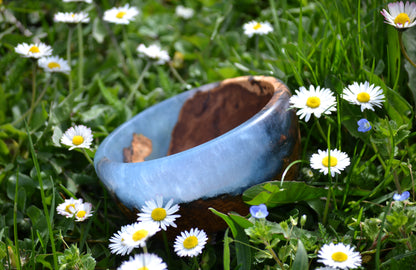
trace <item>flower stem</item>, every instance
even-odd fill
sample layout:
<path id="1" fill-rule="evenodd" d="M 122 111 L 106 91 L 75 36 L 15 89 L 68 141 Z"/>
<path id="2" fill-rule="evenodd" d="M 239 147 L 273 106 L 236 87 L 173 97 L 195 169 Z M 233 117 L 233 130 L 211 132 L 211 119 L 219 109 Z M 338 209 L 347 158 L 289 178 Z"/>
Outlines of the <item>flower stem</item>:
<path id="1" fill-rule="evenodd" d="M 384 229 L 386 218 L 392 206 L 392 198 L 391 198 L 388 203 L 389 204 L 385 207 L 384 216 L 382 222 L 380 226 L 379 233 L 377 237 L 376 253 L 375 258 L 375 266 L 377 270 L 381 269 L 380 268 L 380 253 L 382 238 L 382 234 Z"/>
<path id="2" fill-rule="evenodd" d="M 327 222 L 327 219 L 329 210 L 329 206 L 331 199 L 331 194 L 333 182 L 332 180 L 331 169 L 331 154 L 330 149 L 331 151 L 330 138 L 330 134 L 331 126 L 328 126 L 328 130 L 327 137 L 325 137 L 326 141 L 327 141 L 328 161 L 328 177 L 330 185 L 329 184 L 327 198 L 324 210 L 323 222 L 324 226 Z M 322 134 L 323 132 L 321 128 Z"/>
<path id="3" fill-rule="evenodd" d="M 398 178 L 396 171 L 393 168 L 393 177 L 394 175 L 393 180 L 394 182 L 397 190 L 400 195 L 402 192 L 400 184 Z"/>
<path id="4" fill-rule="evenodd" d="M 139 78 L 137 82 L 132 88 L 130 93 L 128 97 L 127 96 L 126 104 L 129 104 L 138 90 L 144 78 L 144 76 L 147 71 L 150 67 L 151 65 L 151 61 L 148 61 L 146 64 L 146 65 L 142 71 Z"/>
<path id="5" fill-rule="evenodd" d="M 386 165 L 384 161 L 381 157 L 379 153 L 378 149 L 374 142 L 372 141 L 371 136 L 370 134 L 370 140 L 369 140 L 374 151 L 377 156 L 377 157 L 379 160 L 384 169 L 385 171 L 386 169 Z"/>
<path id="6" fill-rule="evenodd" d="M 120 48 L 120 46 L 116 38 L 113 30 L 109 27 L 107 23 L 104 23 L 104 26 L 109 34 L 112 43 L 113 43 L 115 50 L 118 55 L 119 59 L 122 63 L 122 68 L 124 73 L 128 75 L 128 71 L 123 54 Z"/>
<path id="7" fill-rule="evenodd" d="M 329 186 L 328 191 L 327 197 L 324 210 L 323 221 L 322 221 L 324 225 L 326 225 L 328 216 L 330 200 L 331 200 L 331 186 L 330 188 Z"/>
<path id="8" fill-rule="evenodd" d="M 14 236 L 16 251 L 16 256 L 17 260 L 16 269 L 19 270 L 21 269 L 20 249 L 19 247 L 17 221 L 17 212 L 18 192 L 18 187 L 19 175 L 17 170 L 16 174 L 15 193 L 14 203 L 13 212 L 13 226 Z"/>
<path id="9" fill-rule="evenodd" d="M 175 68 L 171 62 L 168 63 L 168 64 L 171 71 L 175 78 L 181 83 L 185 85 L 187 85 L 186 81 L 183 80 L 183 79 Z"/>
<path id="10" fill-rule="evenodd" d="M 273 258 L 279 265 L 281 269 L 285 269 L 283 264 L 280 260 L 275 252 L 267 241 L 264 242 L 264 243 L 267 250 L 269 251 Z"/>
<path id="11" fill-rule="evenodd" d="M 48 88 L 49 82 L 48 80 L 48 82 L 41 93 L 40 94 L 33 105 L 34 108 L 39 104 L 42 99 L 42 98 L 45 94 Z M 17 119 L 13 122 L 10 124 L 15 125 L 22 121 L 31 111 L 30 109 L 24 113 L 21 117 Z"/>
<path id="12" fill-rule="evenodd" d="M 83 88 L 83 63 L 84 59 L 83 54 L 83 38 L 82 27 L 81 23 L 78 23 L 77 25 L 78 39 L 78 49 L 79 53 L 78 58 L 79 56 L 78 70 L 78 88 L 81 89 Z"/>
<path id="13" fill-rule="evenodd" d="M 197 259 L 197 256 L 194 256 L 193 259 L 193 267 L 190 269 L 195 269 L 195 270 L 199 269 L 199 263 Z"/>
<path id="14" fill-rule="evenodd" d="M 33 61 L 32 64 L 33 68 L 32 69 L 32 94 L 31 103 L 29 111 L 28 119 L 27 122 L 29 126 L 31 119 L 33 111 L 35 106 L 36 90 L 36 81 L 37 65 L 36 61 Z"/>
<path id="15" fill-rule="evenodd" d="M 73 27 L 71 26 L 70 26 L 68 31 L 67 48 L 66 47 L 67 61 L 69 66 L 72 70 L 71 65 L 71 43 L 73 31 Z M 68 74 L 68 83 L 69 93 L 72 93 L 73 88 L 72 81 L 71 69 Z"/>
<path id="16" fill-rule="evenodd" d="M 126 29 L 123 27 L 122 31 L 124 43 L 125 50 L 129 66 L 130 66 L 130 69 L 134 72 L 134 76 L 138 76 L 137 70 L 134 67 L 132 54 L 130 50 L 129 42 L 127 34 Z M 124 60 L 124 58 L 120 52 L 120 56 L 122 60 L 123 68 L 128 74 L 128 69 Z"/>
<path id="17" fill-rule="evenodd" d="M 49 237 L 50 242 L 52 251 L 54 265 L 54 269 L 58 269 L 58 263 L 57 254 L 56 250 L 55 245 L 54 233 L 53 233 L 51 221 L 48 208 L 46 201 L 46 198 L 40 168 L 38 160 L 36 155 L 31 137 L 28 126 L 25 122 L 26 126 L 26 131 L 28 135 L 29 144 L 30 150 L 32 157 L 33 163 L 36 170 L 40 189 L 42 203 L 45 217 L 48 229 Z"/>
<path id="18" fill-rule="evenodd" d="M 400 47 L 401 51 L 403 55 L 406 59 L 407 60 L 408 60 L 411 65 L 416 68 L 416 64 L 412 61 L 408 55 L 404 46 L 403 40 L 402 38 L 403 32 L 399 31 L 398 30 L 398 35 Z"/>
<path id="19" fill-rule="evenodd" d="M 86 148 L 82 148 L 82 151 L 84 155 L 88 161 L 92 166 L 94 166 L 94 162 L 92 160 L 89 156 L 85 149 Z"/>
<path id="20" fill-rule="evenodd" d="M 164 230 L 162 230 L 163 239 L 164 243 L 164 245 L 168 259 L 167 258 L 168 266 L 169 266 L 171 262 L 171 254 L 169 248 L 169 243 L 167 237 L 166 231 Z"/>
<path id="21" fill-rule="evenodd" d="M 409 170 L 412 184 L 412 192 L 413 190 L 412 194 L 413 202 L 415 199 L 415 185 L 413 175 L 412 166 L 409 160 L 408 161 L 408 165 L 407 165 Z"/>
<path id="22" fill-rule="evenodd" d="M 315 117 L 315 119 L 317 126 L 318 130 L 325 142 L 327 142 L 327 138 L 324 132 L 323 131 L 322 126 L 320 124 L 319 119 Z"/>

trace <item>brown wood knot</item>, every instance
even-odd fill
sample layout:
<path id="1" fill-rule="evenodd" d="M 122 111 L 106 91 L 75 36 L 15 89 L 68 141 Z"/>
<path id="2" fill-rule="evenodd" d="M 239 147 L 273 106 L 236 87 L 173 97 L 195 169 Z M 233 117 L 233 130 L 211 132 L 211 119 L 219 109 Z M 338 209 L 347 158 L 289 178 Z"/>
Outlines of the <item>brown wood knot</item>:
<path id="1" fill-rule="evenodd" d="M 129 147 L 125 148 L 123 148 L 124 162 L 129 163 L 143 162 L 144 161 L 146 157 L 150 155 L 152 151 L 152 141 L 148 138 L 141 134 L 139 134 L 133 133 L 133 138 Z"/>

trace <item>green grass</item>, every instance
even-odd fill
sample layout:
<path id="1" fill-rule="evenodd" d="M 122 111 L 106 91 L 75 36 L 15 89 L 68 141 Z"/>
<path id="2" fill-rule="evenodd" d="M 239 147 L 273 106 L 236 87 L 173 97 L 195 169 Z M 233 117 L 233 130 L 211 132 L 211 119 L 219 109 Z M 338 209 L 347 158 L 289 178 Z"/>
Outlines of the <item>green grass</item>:
<path id="1" fill-rule="evenodd" d="M 275 234 L 256 235 L 245 217 L 222 214 L 231 231 L 217 233 L 214 243 L 209 243 L 197 259 L 202 269 L 235 269 L 240 262 L 242 269 L 266 269 L 277 264 L 271 257 L 270 248 L 274 248 L 280 260 L 289 266 L 306 264 L 311 270 L 321 265 L 316 260 L 316 253 L 325 242 L 338 241 L 353 245 L 362 255 L 365 269 L 398 269 L 394 266 L 414 265 L 416 210 L 414 203 L 414 169 L 416 153 L 414 123 L 414 108 L 416 97 L 415 70 L 401 54 L 397 30 L 385 22 L 380 12 L 389 2 L 380 0 L 364 1 L 257 1 L 253 0 L 227 1 L 204 0 L 196 1 L 94 1 L 93 5 L 58 1 L 4 1 L 0 8 L 0 268 L 35 269 L 71 269 L 77 266 L 85 269 L 96 260 L 96 269 L 116 269 L 125 258 L 111 254 L 108 248 L 108 239 L 123 225 L 131 223 L 119 210 L 114 200 L 100 182 L 87 156 L 91 158 L 103 139 L 117 127 L 144 109 L 188 89 L 227 78 L 248 75 L 270 75 L 281 79 L 293 92 L 301 86 L 318 85 L 332 90 L 337 96 L 337 112 L 308 122 L 300 121 L 302 149 L 298 181 L 305 182 L 302 187 L 316 197 L 306 200 L 283 201 L 268 207 Z M 363 115 L 358 107 L 349 104 L 340 97 L 343 88 L 354 82 L 368 81 L 382 88 L 386 97 L 383 108 L 365 112 L 365 116 L 374 126 L 370 133 L 358 133 L 356 121 Z M 33 60 L 21 57 L 13 50 L 20 42 L 32 43 L 36 38 L 52 46 L 55 55 L 72 60 L 71 74 L 49 74 L 34 65 Z M 345 150 L 351 158 L 351 164 L 345 172 L 332 178 L 314 171 L 311 179 L 303 171 L 309 168 L 309 158 L 316 150 L 328 148 Z M 62 133 L 74 124 L 85 124 L 94 131 L 93 151 L 69 151 L 59 143 Z M 73 196 L 93 204 L 94 216 L 82 223 L 76 223 L 57 214 L 56 205 Z M 126 4 L 139 7 L 140 16 L 128 25 L 109 24 L 101 19 L 105 9 Z M 173 62 L 161 66 L 153 65 L 137 55 L 136 48 L 141 43 L 148 45 L 156 42 L 168 51 Z M 170 254 L 161 240 L 151 239 L 148 250 L 157 253 L 168 263 L 170 269 L 191 269 L 194 261 L 177 257 L 169 242 Z M 63 23 L 54 23 L 53 16 L 56 12 L 82 10 L 88 12 L 91 19 L 89 23 L 71 27 Z M 242 25 L 250 20 L 269 21 L 275 29 L 270 35 L 249 38 L 243 34 Z M 403 32 L 404 43 L 411 59 L 415 60 L 415 28 Z M 412 192 L 406 207 L 401 203 L 391 204 L 391 196 L 399 188 Z M 175 8 L 179 3 L 198 11 L 189 21 L 175 16 Z M 254 204 L 263 203 L 259 194 L 263 186 L 245 192 L 245 200 Z M 289 199 L 300 186 L 285 182 Z M 305 214 L 307 222 L 301 226 L 293 221 Z M 271 195 L 279 199 L 279 188 L 273 184 Z M 380 227 L 386 229 L 379 235 Z"/>

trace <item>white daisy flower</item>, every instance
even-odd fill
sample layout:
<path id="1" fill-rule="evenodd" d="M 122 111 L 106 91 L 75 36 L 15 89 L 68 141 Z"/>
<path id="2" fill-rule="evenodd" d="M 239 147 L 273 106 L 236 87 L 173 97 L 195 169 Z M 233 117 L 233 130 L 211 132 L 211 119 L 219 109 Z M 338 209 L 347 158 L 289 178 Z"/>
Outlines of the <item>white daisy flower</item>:
<path id="1" fill-rule="evenodd" d="M 22 44 L 18 44 L 15 48 L 15 52 L 20 54 L 22 57 L 31 58 L 40 58 L 51 55 L 52 53 L 52 47 L 43 43 L 30 44 L 24 43 L 20 43 Z"/>
<path id="2" fill-rule="evenodd" d="M 416 3 L 406 1 L 405 5 L 402 0 L 401 2 L 388 3 L 388 11 L 384 9 L 381 12 L 385 19 L 385 22 L 399 29 L 403 29 L 404 30 L 413 26 L 416 25 Z"/>
<path id="3" fill-rule="evenodd" d="M 188 8 L 181 5 L 178 5 L 175 10 L 175 12 L 176 16 L 180 17 L 184 19 L 190 19 L 194 14 L 194 10 L 192 8 Z"/>
<path id="4" fill-rule="evenodd" d="M 128 236 L 125 240 L 127 245 L 135 247 L 141 247 L 145 246 L 146 242 L 146 240 L 158 232 L 160 229 L 157 223 L 151 222 L 139 222 L 129 225 L 127 225 L 125 229 Z"/>
<path id="5" fill-rule="evenodd" d="M 343 90 L 342 98 L 348 101 L 353 104 L 360 105 L 361 107 L 361 111 L 364 111 L 366 109 L 374 110 L 373 106 L 381 107 L 384 101 L 384 97 L 383 90 L 378 86 L 370 85 L 367 81 L 359 84 L 355 82 Z"/>
<path id="6" fill-rule="evenodd" d="M 83 12 L 76 13 L 66 12 L 59 12 L 54 15 L 54 20 L 55 22 L 74 23 L 88 23 L 90 20 L 89 16 L 87 13 Z"/>
<path id="7" fill-rule="evenodd" d="M 144 206 L 140 209 L 142 213 L 138 213 L 138 221 L 147 221 L 156 222 L 163 230 L 167 230 L 167 226 L 177 227 L 175 223 L 174 224 L 175 219 L 180 217 L 180 215 L 174 215 L 179 209 L 179 204 L 173 204 L 173 199 L 169 200 L 167 204 L 163 207 L 163 196 L 157 196 L 155 200 L 146 201 Z"/>
<path id="8" fill-rule="evenodd" d="M 196 228 L 192 228 L 189 232 L 187 231 L 181 232 L 181 234 L 176 237 L 174 245 L 174 249 L 178 256 L 182 257 L 187 256 L 192 257 L 196 256 L 201 253 L 208 239 L 206 233 L 202 230 Z"/>
<path id="9" fill-rule="evenodd" d="M 63 135 L 61 138 L 61 143 L 65 145 L 70 146 L 69 150 L 71 150 L 75 148 L 85 148 L 89 149 L 93 139 L 93 135 L 92 134 L 91 129 L 83 125 L 78 125 L 68 129 Z"/>
<path id="10" fill-rule="evenodd" d="M 355 252 L 353 247 L 348 246 L 350 245 L 345 245 L 341 243 L 335 244 L 331 243 L 328 245 L 326 244 L 322 246 L 318 254 L 318 261 L 328 266 L 336 268 L 345 269 L 354 269 L 361 266 L 361 256 L 359 252 Z"/>
<path id="11" fill-rule="evenodd" d="M 63 2 L 83 2 L 91 4 L 92 2 L 92 0 L 63 0 Z"/>
<path id="12" fill-rule="evenodd" d="M 312 170 L 309 168 L 306 167 L 302 168 L 302 173 L 309 178 L 313 178 L 314 174 Z"/>
<path id="13" fill-rule="evenodd" d="M 331 173 L 331 176 L 333 176 L 337 173 L 340 174 L 346 167 L 350 165 L 350 159 L 347 154 L 336 149 L 332 149 L 330 152 L 330 157 L 328 157 L 328 150 L 322 151 L 324 150 L 318 150 L 318 153 L 313 154 L 310 159 L 310 163 L 312 168 L 318 170 L 326 175 L 330 169 Z"/>
<path id="14" fill-rule="evenodd" d="M 290 99 L 291 108 L 295 108 L 299 109 L 296 114 L 301 116 L 299 116 L 300 120 L 304 118 L 307 123 L 313 113 L 318 119 L 322 114 L 331 114 L 332 111 L 336 111 L 336 99 L 330 89 L 324 88 L 321 89 L 319 85 L 315 88 L 312 84 L 307 91 L 306 87 L 300 86 L 299 90 L 295 90 L 295 94 Z"/>
<path id="15" fill-rule="evenodd" d="M 84 203 L 79 205 L 75 214 L 75 221 L 80 222 L 86 220 L 87 218 L 92 216 L 92 204 L 88 202 L 86 202 Z"/>
<path id="16" fill-rule="evenodd" d="M 120 24 L 128 24 L 133 20 L 135 16 L 136 16 L 140 13 L 136 7 L 130 7 L 129 4 L 124 5 L 126 6 L 120 7 L 115 7 L 105 11 L 104 13 L 103 20 L 113 23 Z"/>
<path id="17" fill-rule="evenodd" d="M 156 61 L 156 64 L 162 65 L 163 64 L 170 60 L 170 58 L 167 51 L 161 49 L 158 45 L 154 44 L 147 47 L 143 44 L 140 44 L 137 49 L 137 50 L 141 56 L 145 56 L 151 59 L 152 60 Z"/>
<path id="18" fill-rule="evenodd" d="M 255 34 L 261 35 L 265 35 L 273 31 L 273 29 L 272 25 L 268 22 L 258 22 L 253 20 L 243 25 L 244 34 L 248 36 L 248 37 L 252 37 Z"/>
<path id="19" fill-rule="evenodd" d="M 131 237 L 127 232 L 127 230 L 126 230 L 129 225 L 126 226 L 122 226 L 120 230 L 116 233 L 108 240 L 112 243 L 110 243 L 109 246 L 111 253 L 116 254 L 122 255 L 123 256 L 127 254 L 130 254 L 133 249 L 136 248 L 132 245 L 129 245 L 129 241 L 125 241 L 130 237 Z"/>
<path id="20" fill-rule="evenodd" d="M 48 72 L 60 72 L 68 74 L 71 70 L 66 60 L 63 59 L 57 56 L 52 56 L 48 57 L 44 57 L 39 59 L 38 61 L 38 65 Z"/>
<path id="21" fill-rule="evenodd" d="M 134 270 L 138 269 L 149 270 L 163 270 L 167 269 L 167 267 L 166 263 L 164 263 L 162 259 L 156 255 L 151 253 L 147 253 L 143 254 L 137 254 L 129 258 L 129 260 L 122 263 L 118 269 L 119 270 L 130 270 L 134 269 Z"/>
<path id="22" fill-rule="evenodd" d="M 57 209 L 58 214 L 65 216 L 67 218 L 71 218 L 75 215 L 79 208 L 79 206 L 83 204 L 83 200 L 81 199 L 77 199 L 71 198 L 69 199 L 65 199 L 65 201 L 57 206 L 56 211 Z"/>

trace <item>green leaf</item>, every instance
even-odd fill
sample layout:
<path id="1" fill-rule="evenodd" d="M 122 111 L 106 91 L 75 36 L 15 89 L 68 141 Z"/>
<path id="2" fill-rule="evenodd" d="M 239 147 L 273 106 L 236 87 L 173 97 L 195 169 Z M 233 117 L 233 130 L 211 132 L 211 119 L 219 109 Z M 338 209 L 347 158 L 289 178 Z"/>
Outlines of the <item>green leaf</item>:
<path id="1" fill-rule="evenodd" d="M 7 145 L 4 141 L 0 139 L 0 154 L 3 155 L 8 155 L 10 153 L 9 149 Z"/>
<path id="2" fill-rule="evenodd" d="M 227 224 L 231 230 L 234 237 L 236 237 L 236 236 L 238 233 L 236 226 L 235 227 L 234 223 L 231 218 L 227 216 L 228 215 L 222 213 L 218 211 L 213 208 L 210 208 L 208 209 L 216 215 L 223 219 Z"/>
<path id="3" fill-rule="evenodd" d="M 52 139 L 53 145 L 58 146 L 56 147 L 61 147 L 62 145 L 61 146 L 60 140 L 62 137 L 63 133 L 60 127 L 59 126 L 55 126 L 54 128 L 53 126 L 53 132 Z"/>
<path id="4" fill-rule="evenodd" d="M 107 105 L 97 104 L 98 105 L 93 105 L 90 109 L 84 112 L 83 112 L 81 117 L 83 122 L 88 122 L 97 118 L 103 115 L 106 111 L 111 110 L 111 107 Z"/>
<path id="5" fill-rule="evenodd" d="M 36 262 L 39 263 L 40 263 L 45 267 L 52 270 L 53 268 L 50 262 L 46 260 L 47 257 L 51 257 L 53 255 L 47 254 L 40 254 L 36 256 Z"/>
<path id="6" fill-rule="evenodd" d="M 232 220 L 244 229 L 246 229 L 254 225 L 253 224 L 253 223 L 244 217 L 243 217 L 239 215 L 233 214 L 229 214 L 229 218 L 230 216 Z"/>
<path id="7" fill-rule="evenodd" d="M 301 270 L 307 270 L 308 268 L 308 258 L 306 250 L 301 240 L 298 240 L 298 244 L 296 253 L 295 258 L 293 262 L 292 269 Z"/>
<path id="8" fill-rule="evenodd" d="M 116 110 L 121 110 L 123 107 L 123 105 L 118 98 L 117 94 L 118 92 L 118 88 L 110 88 L 106 87 L 100 78 L 97 78 L 100 91 L 103 96 L 109 104 L 114 106 L 118 109 Z"/>
<path id="9" fill-rule="evenodd" d="M 300 201 L 306 201 L 315 199 L 326 196 L 327 192 L 326 188 L 320 188 L 308 185 L 306 183 L 300 182 L 290 181 L 284 182 L 282 186 L 279 181 L 272 181 L 270 182 L 266 182 L 252 187 L 247 190 L 243 194 L 243 199 L 247 204 L 254 205 L 258 205 L 263 203 L 270 207 L 274 207 L 280 204 L 285 204 L 292 203 Z"/>
<path id="10" fill-rule="evenodd" d="M 38 231 L 43 241 L 43 242 L 47 242 L 48 228 L 48 227 L 46 223 L 46 218 L 42 210 L 33 205 L 32 205 L 27 208 L 26 213 L 31 220 L 33 228 L 33 229 Z M 20 182 L 20 177 L 19 180 Z"/>
<path id="11" fill-rule="evenodd" d="M 67 120 L 71 114 L 72 111 L 76 102 L 76 99 L 82 95 L 83 91 L 81 90 L 77 90 L 68 95 L 67 97 L 58 104 L 54 103 L 51 107 L 49 115 L 49 123 L 53 125 L 59 125 Z"/>
<path id="12" fill-rule="evenodd" d="M 236 241 L 235 244 L 237 260 L 237 263 L 241 270 L 247 270 L 251 269 L 252 261 L 252 253 L 250 247 L 241 243 L 248 243 L 249 241 L 248 237 L 245 232 L 243 228 L 233 221 L 234 220 L 227 215 L 217 211 L 213 208 L 209 208 L 212 212 L 223 219 L 227 224 L 229 226 Z"/>
<path id="13" fill-rule="evenodd" d="M 19 173 L 18 178 L 19 176 L 19 184 L 18 182 L 19 187 L 24 188 L 26 193 L 27 197 L 30 197 L 34 192 L 36 187 L 36 183 L 28 176 L 24 174 Z M 16 175 L 12 175 L 8 180 L 7 187 L 7 195 L 9 199 L 14 200 L 15 193 Z"/>
<path id="14" fill-rule="evenodd" d="M 191 43 L 197 47 L 202 50 L 204 48 L 208 45 L 210 40 L 209 37 L 200 35 L 194 35 L 192 36 L 184 36 L 183 39 Z"/>
<path id="15" fill-rule="evenodd" d="M 93 22 L 92 35 L 94 38 L 98 43 L 102 43 L 104 40 L 105 36 L 107 32 L 104 27 L 104 26 L 101 22 L 101 21 L 98 17 L 96 18 L 95 18 Z"/>
<path id="16" fill-rule="evenodd" d="M 5 256 L 6 258 L 7 251 L 7 247 L 5 243 L 1 241 L 0 242 L 0 260 L 4 258 Z"/>
<path id="17" fill-rule="evenodd" d="M 224 240 L 223 257 L 223 269 L 226 270 L 230 270 L 230 254 L 229 239 L 228 235 L 229 229 L 227 228 L 224 235 Z"/>

